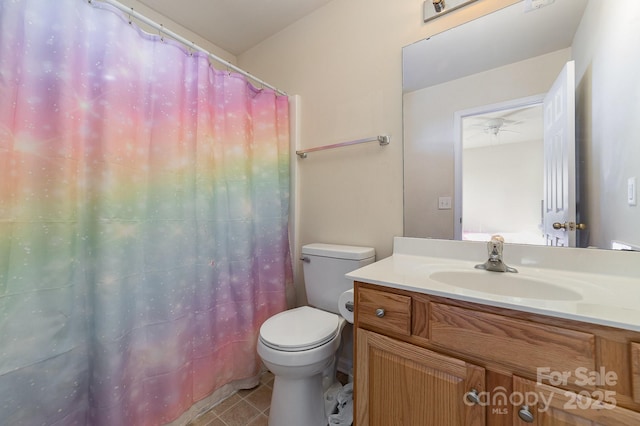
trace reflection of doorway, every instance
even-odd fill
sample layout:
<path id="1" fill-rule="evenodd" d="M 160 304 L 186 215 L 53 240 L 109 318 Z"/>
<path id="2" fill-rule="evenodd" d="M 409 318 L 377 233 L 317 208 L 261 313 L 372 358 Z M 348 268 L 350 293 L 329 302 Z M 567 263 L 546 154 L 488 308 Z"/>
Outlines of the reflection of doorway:
<path id="1" fill-rule="evenodd" d="M 542 231 L 541 205 L 544 177 L 543 111 L 542 104 L 536 103 L 466 116 L 462 120 L 462 192 L 464 199 L 462 206 L 462 240 L 488 241 L 493 234 L 503 235 L 508 242 L 543 245 L 545 241 Z"/>
<path id="2" fill-rule="evenodd" d="M 462 239 L 488 240 L 492 234 L 502 234 L 508 242 L 539 244 L 558 246 L 575 246 L 575 230 L 586 229 L 584 224 L 576 224 L 575 181 L 575 135 L 574 62 L 570 61 L 565 66 L 547 94 L 520 99 L 454 113 L 455 131 L 455 183 L 454 238 Z M 508 146 L 516 143 L 499 143 L 501 135 L 503 142 L 510 138 L 510 133 L 530 134 L 525 129 L 525 115 L 541 103 L 545 114 L 536 126 L 544 131 L 542 137 L 535 136 L 543 141 L 543 188 L 537 209 L 523 211 L 519 208 L 533 203 L 519 199 L 525 191 L 527 179 L 522 179 L 526 166 L 541 167 L 533 164 L 535 155 L 521 146 L 507 157 Z M 474 127 L 481 129 L 479 135 L 480 143 L 467 142 L 471 134 L 479 132 Z M 525 224 L 519 224 L 521 220 L 528 218 L 534 210 L 540 215 L 540 221 L 527 219 Z M 464 173 L 465 165 L 475 161 L 475 165 Z M 494 141 L 493 151 L 489 151 L 484 145 L 491 145 L 492 137 Z M 470 150 L 483 148 L 482 156 Z M 537 243 L 539 231 L 545 240 Z M 516 173 L 512 175 L 506 172 L 515 168 Z M 520 129 L 514 129 L 518 123 L 522 125 Z M 471 201 L 472 207 L 465 207 Z"/>
<path id="3" fill-rule="evenodd" d="M 542 103 L 533 103 L 470 115 L 462 118 L 462 240 L 488 241 L 493 234 L 501 234 L 508 242 L 544 245 L 545 241 L 542 234 L 540 207 L 544 180 L 543 173 L 544 150 L 542 124 L 543 120 Z"/>
<path id="4" fill-rule="evenodd" d="M 541 204 L 543 197 L 543 166 L 544 156 L 543 133 L 543 95 L 539 95 L 476 108 L 456 113 L 455 119 L 458 138 L 456 145 L 456 194 L 454 231 L 456 239 L 488 241 L 493 234 L 502 234 L 507 242 L 545 245 L 545 241 L 541 227 Z"/>

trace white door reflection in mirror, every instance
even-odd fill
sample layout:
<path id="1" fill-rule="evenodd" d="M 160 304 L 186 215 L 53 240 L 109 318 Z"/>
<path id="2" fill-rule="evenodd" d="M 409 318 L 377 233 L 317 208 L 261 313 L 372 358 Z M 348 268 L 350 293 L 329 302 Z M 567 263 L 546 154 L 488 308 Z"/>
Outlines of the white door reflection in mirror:
<path id="1" fill-rule="evenodd" d="M 494 234 L 503 235 L 508 242 L 515 243 L 562 246 L 575 246 L 575 232 L 553 229 L 553 222 L 566 223 L 575 222 L 575 147 L 573 78 L 573 61 L 564 67 L 548 94 L 528 97 L 456 112 L 454 118 L 456 139 L 455 166 L 455 239 L 486 241 Z M 548 118 L 543 115 L 546 107 Z"/>
<path id="2" fill-rule="evenodd" d="M 543 209 L 544 215 L 543 220 L 545 237 L 548 245 L 576 247 L 576 230 L 569 225 L 576 222 L 575 165 L 575 69 L 574 62 L 570 61 L 565 66 L 544 99 L 544 126 L 545 162 L 544 181 L 545 195 Z M 554 228 L 553 223 L 565 226 L 559 227 Z"/>

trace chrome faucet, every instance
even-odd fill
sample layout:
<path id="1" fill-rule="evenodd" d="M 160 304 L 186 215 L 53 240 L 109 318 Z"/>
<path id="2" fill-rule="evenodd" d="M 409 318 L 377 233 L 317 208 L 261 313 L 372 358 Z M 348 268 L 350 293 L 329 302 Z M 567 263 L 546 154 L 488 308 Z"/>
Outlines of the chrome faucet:
<path id="1" fill-rule="evenodd" d="M 499 235 L 493 235 L 487 244 L 488 256 L 488 260 L 482 264 L 475 265 L 475 269 L 483 269 L 488 271 L 501 272 L 507 272 L 518 273 L 517 269 L 507 266 L 503 261 L 503 252 L 504 238 Z"/>

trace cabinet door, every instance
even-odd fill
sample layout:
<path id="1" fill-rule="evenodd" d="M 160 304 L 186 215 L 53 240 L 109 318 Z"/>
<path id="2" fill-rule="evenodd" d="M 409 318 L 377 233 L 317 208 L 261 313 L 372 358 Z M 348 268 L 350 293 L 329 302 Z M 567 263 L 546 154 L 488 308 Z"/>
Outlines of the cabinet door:
<path id="1" fill-rule="evenodd" d="M 615 392 L 607 393 L 603 390 L 585 390 L 578 394 L 518 377 L 514 377 L 513 390 L 510 400 L 514 403 L 513 416 L 513 423 L 517 426 L 535 425 L 540 426 L 567 426 L 571 425 L 590 426 L 640 426 L 640 413 L 616 406 L 615 401 Z"/>
<path id="2" fill-rule="evenodd" d="M 464 426 L 469 425 L 480 426 L 485 424 L 485 403 L 474 404 L 468 399 L 467 393 L 474 390 L 479 394 L 485 391 L 485 372 L 483 368 L 400 341 L 359 328 L 356 332 L 356 426 Z"/>

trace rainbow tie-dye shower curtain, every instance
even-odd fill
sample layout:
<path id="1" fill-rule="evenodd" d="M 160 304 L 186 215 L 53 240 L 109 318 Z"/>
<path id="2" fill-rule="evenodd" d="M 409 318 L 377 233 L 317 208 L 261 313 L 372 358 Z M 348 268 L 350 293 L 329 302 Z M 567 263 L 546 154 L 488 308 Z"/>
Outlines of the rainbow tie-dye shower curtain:
<path id="1" fill-rule="evenodd" d="M 0 425 L 158 425 L 173 421 L 197 402 L 229 382 L 257 375 L 260 365 L 255 346 L 259 325 L 269 316 L 285 307 L 285 288 L 292 281 L 287 229 L 289 196 L 288 99 L 267 90 L 257 90 L 240 76 L 212 69 L 205 55 L 192 54 L 174 42 L 144 34 L 111 7 L 81 0 L 1 0 L 0 5 Z"/>

